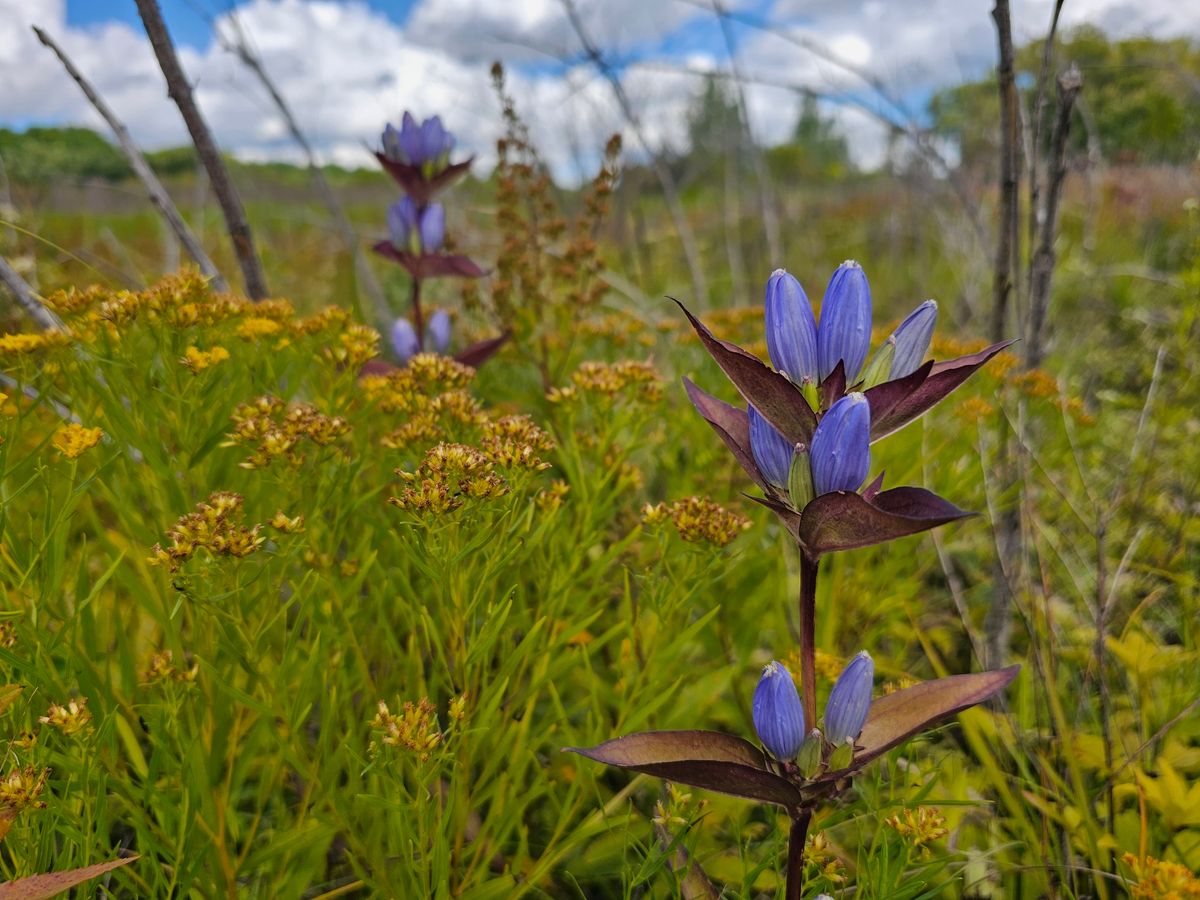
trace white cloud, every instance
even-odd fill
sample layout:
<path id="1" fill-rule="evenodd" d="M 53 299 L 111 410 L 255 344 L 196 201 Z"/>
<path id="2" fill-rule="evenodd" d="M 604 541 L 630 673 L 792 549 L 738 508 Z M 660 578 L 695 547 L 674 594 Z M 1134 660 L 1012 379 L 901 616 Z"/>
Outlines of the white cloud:
<path id="1" fill-rule="evenodd" d="M 359 0 L 245 0 L 232 8 L 322 157 L 347 165 L 373 165 L 365 145 L 374 144 L 382 125 L 408 107 L 421 117 L 440 112 L 467 152 L 479 155 L 481 169 L 489 165 L 500 122 L 487 70 L 494 57 L 510 62 L 510 88 L 540 147 L 561 177 L 578 178 L 594 167 L 597 150 L 611 131 L 625 130 L 628 147 L 636 147 L 606 81 L 578 54 L 578 43 L 560 0 L 420 0 L 403 28 Z M 177 144 L 188 139 L 142 32 L 118 23 L 82 28 L 67 27 L 64 0 L 0 0 L 0 122 L 101 123 L 50 52 L 38 44 L 28 26 L 37 23 L 50 31 L 147 149 Z M 777 0 L 769 15 L 776 21 L 804 21 L 790 32 L 881 78 L 899 96 L 982 74 L 996 56 L 989 2 L 982 0 L 927 0 L 919 5 L 878 0 Z M 646 65 L 628 68 L 623 79 L 651 146 L 681 145 L 689 101 L 701 85 L 696 73 L 726 66 L 723 47 L 688 46 L 686 55 L 651 49 L 678 28 L 711 15 L 695 5 L 677 0 L 575 0 L 585 26 L 607 54 L 639 53 Z M 776 35 L 740 30 L 739 61 L 750 82 L 746 91 L 755 135 L 770 144 L 787 138 L 798 110 L 799 87 L 843 95 L 864 90 L 854 73 Z M 277 111 L 251 74 L 216 42 L 202 50 L 182 48 L 182 59 L 220 143 L 243 158 L 297 158 Z M 1064 26 L 1091 21 L 1118 35 L 1170 36 L 1200 32 L 1200 5 L 1167 0 L 1075 0 L 1065 6 Z M 887 131 L 863 109 L 825 104 L 847 134 L 858 162 L 869 165 L 881 160 Z M 1015 0 L 1014 27 L 1018 40 L 1035 39 L 1047 25 L 1051 0 Z M 551 63 L 573 55 L 578 63 L 564 74 Z M 217 27 L 231 25 L 227 13 Z"/>

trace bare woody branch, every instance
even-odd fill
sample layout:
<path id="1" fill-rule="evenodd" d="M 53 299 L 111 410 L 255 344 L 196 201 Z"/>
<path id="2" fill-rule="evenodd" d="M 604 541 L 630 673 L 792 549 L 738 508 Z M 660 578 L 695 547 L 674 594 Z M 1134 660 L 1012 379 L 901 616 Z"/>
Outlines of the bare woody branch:
<path id="1" fill-rule="evenodd" d="M 64 331 L 63 323 L 54 312 L 39 301 L 28 284 L 3 256 L 0 256 L 0 282 L 6 286 L 18 303 L 43 331 Z"/>
<path id="2" fill-rule="evenodd" d="M 1016 262 L 1019 258 L 1019 180 L 1018 158 L 1020 144 L 1018 100 L 1015 78 L 1010 6 L 1008 0 L 997 0 L 991 13 L 996 25 L 999 51 L 998 82 L 1000 101 L 1000 203 L 993 285 L 993 312 L 991 333 L 993 342 L 1005 339 L 1011 295 L 1016 281 Z"/>
<path id="3" fill-rule="evenodd" d="M 650 158 L 651 165 L 662 188 L 667 207 L 684 252 L 697 305 L 703 308 L 708 305 L 708 291 L 695 235 L 685 215 L 674 178 L 661 157 L 650 145 L 635 109 L 616 73 L 587 33 L 573 0 L 561 0 L 569 20 L 589 60 L 600 74 L 608 81 L 624 117 L 638 142 Z"/>
<path id="4" fill-rule="evenodd" d="M 353 257 L 358 280 L 370 298 L 377 323 L 385 328 L 390 324 L 391 314 L 381 285 L 363 253 L 358 236 L 351 225 L 326 178 L 311 146 L 286 101 L 266 71 L 261 58 L 252 48 L 235 15 L 228 18 L 234 34 L 230 35 L 217 30 L 217 35 L 224 48 L 235 55 L 258 79 L 279 111 L 293 139 L 305 155 L 306 163 L 315 186 L 342 237 L 345 246 Z"/>
<path id="5" fill-rule="evenodd" d="M 202 273 L 211 280 L 217 290 L 224 291 L 228 289 L 227 283 L 206 253 L 132 139 L 126 127 L 56 42 L 41 28 L 33 25 L 33 30 L 40 42 L 53 52 L 92 105 L 110 127 L 121 149 L 136 175 L 146 188 L 151 202 L 183 245 Z"/>
<path id="6" fill-rule="evenodd" d="M 739 64 L 728 11 L 720 0 L 711 0 L 712 8 L 720 26 L 725 44 L 735 88 L 735 92 L 742 128 L 748 142 L 751 159 L 759 189 L 761 210 L 768 255 L 771 268 L 783 265 L 783 253 L 780 235 L 780 226 L 778 213 L 772 194 L 769 175 L 761 149 L 754 140 L 750 125 L 749 105 L 746 95 L 744 78 Z"/>
<path id="7" fill-rule="evenodd" d="M 1030 290 L 1030 306 L 1025 360 L 1028 368 L 1035 368 L 1041 364 L 1044 354 L 1044 330 L 1053 273 L 1056 261 L 1054 246 L 1057 229 L 1058 210 L 1067 171 L 1066 153 L 1075 101 L 1082 87 L 1082 76 L 1078 68 L 1073 65 L 1058 78 L 1058 111 L 1052 136 L 1046 181 L 1046 192 L 1044 206 L 1040 213 L 1040 230 L 1039 241 L 1031 263 Z"/>
<path id="8" fill-rule="evenodd" d="M 265 298 L 268 293 L 264 276 L 244 209 L 213 137 L 194 98 L 192 90 L 180 63 L 160 9 L 157 0 L 135 0 L 149 39 L 168 86 L 168 95 L 180 110 L 198 155 L 206 170 L 224 216 L 229 234 L 242 271 L 246 294 L 255 301 Z"/>

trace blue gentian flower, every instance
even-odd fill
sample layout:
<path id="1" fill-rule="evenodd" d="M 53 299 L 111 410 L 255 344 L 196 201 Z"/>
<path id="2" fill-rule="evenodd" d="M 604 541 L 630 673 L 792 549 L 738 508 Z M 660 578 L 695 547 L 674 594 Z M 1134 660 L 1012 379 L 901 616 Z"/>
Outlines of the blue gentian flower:
<path id="1" fill-rule="evenodd" d="M 849 259 L 835 271 L 825 292 L 817 335 L 818 376 L 822 381 L 834 371 L 839 361 L 843 362 L 846 384 L 854 384 L 866 358 L 871 341 L 871 299 L 868 281 L 860 265 Z"/>
<path id="2" fill-rule="evenodd" d="M 391 241 L 397 249 L 417 256 L 427 253 L 436 253 L 442 246 L 445 231 L 444 210 L 440 203 L 431 203 L 421 208 L 411 197 L 406 195 L 388 209 L 388 222 Z"/>
<path id="3" fill-rule="evenodd" d="M 783 492 L 787 490 L 791 463 L 794 450 L 793 445 L 768 422 L 755 407 L 748 407 L 749 420 L 749 431 L 751 450 L 756 464 L 765 480 Z"/>
<path id="4" fill-rule="evenodd" d="M 789 760 L 796 755 L 805 738 L 804 717 L 800 698 L 792 677 L 785 667 L 777 661 L 771 661 L 764 669 L 760 680 L 755 690 L 752 703 L 752 715 L 755 729 L 764 746 L 779 760 Z"/>
<path id="5" fill-rule="evenodd" d="M 818 423 L 813 436 L 810 453 L 814 490 L 816 497 L 834 491 L 856 492 L 868 475 L 870 462 L 870 414 L 869 403 L 863 393 L 853 392 L 835 402 Z"/>
<path id="6" fill-rule="evenodd" d="M 863 650 L 850 661 L 839 676 L 830 694 L 825 711 L 824 721 L 826 741 L 836 745 L 857 738 L 865 724 L 870 706 L 874 673 L 873 659 Z"/>
<path id="7" fill-rule="evenodd" d="M 403 113 L 401 129 L 387 124 L 382 137 L 384 155 L 390 160 L 407 164 L 420 168 L 425 167 L 438 168 L 447 165 L 449 156 L 455 145 L 455 137 L 445 129 L 439 116 L 434 116 L 418 124 L 410 112 Z"/>
<path id="8" fill-rule="evenodd" d="M 391 340 L 393 349 L 397 357 L 402 363 L 407 361 L 420 352 L 420 345 L 414 328 L 411 322 L 405 318 L 397 318 L 394 323 L 391 330 Z"/>
<path id="9" fill-rule="evenodd" d="M 765 324 L 767 344 L 770 358 L 775 368 L 788 376 L 794 383 L 799 384 L 806 380 L 816 381 L 818 376 L 817 355 L 817 327 L 810 302 L 797 279 L 782 269 L 777 269 L 768 280 L 765 298 Z"/>
<path id="10" fill-rule="evenodd" d="M 451 332 L 451 320 L 449 314 L 446 310 L 438 309 L 433 312 L 429 318 L 426 330 L 428 341 L 433 351 L 440 354 L 445 354 L 450 344 Z"/>
<path id="11" fill-rule="evenodd" d="M 891 337 L 895 340 L 895 352 L 890 373 L 892 379 L 902 378 L 916 370 L 923 363 L 930 344 L 938 313 L 938 306 L 935 300 L 928 300 L 916 308 L 898 327 Z"/>

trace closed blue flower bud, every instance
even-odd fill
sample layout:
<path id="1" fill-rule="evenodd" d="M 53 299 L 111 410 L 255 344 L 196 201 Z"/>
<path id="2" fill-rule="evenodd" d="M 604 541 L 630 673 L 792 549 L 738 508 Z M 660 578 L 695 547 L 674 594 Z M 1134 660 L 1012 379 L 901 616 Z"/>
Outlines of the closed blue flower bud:
<path id="1" fill-rule="evenodd" d="M 444 164 L 453 148 L 455 143 L 453 135 L 445 129 L 439 116 L 435 115 L 421 124 L 422 163 L 429 162 L 437 164 Z"/>
<path id="2" fill-rule="evenodd" d="M 402 363 L 407 361 L 420 352 L 420 347 L 414 327 L 406 318 L 398 318 L 394 323 L 391 330 L 391 340 L 393 348 L 397 357 Z"/>
<path id="3" fill-rule="evenodd" d="M 768 483 L 782 491 L 787 491 L 794 446 L 781 434 L 752 405 L 748 408 L 750 441 L 752 454 L 761 474 Z"/>
<path id="4" fill-rule="evenodd" d="M 432 350 L 440 354 L 445 354 L 450 344 L 451 330 L 451 320 L 447 311 L 439 309 L 433 312 L 427 323 L 427 336 Z"/>
<path id="5" fill-rule="evenodd" d="M 817 381 L 817 328 L 810 303 L 798 280 L 782 269 L 777 269 L 768 280 L 765 298 L 765 327 L 769 356 L 776 369 L 786 374 L 793 382 L 800 384 L 806 379 Z"/>
<path id="6" fill-rule="evenodd" d="M 400 149 L 403 161 L 415 166 L 420 166 L 424 161 L 424 147 L 421 127 L 410 112 L 406 111 L 403 115 L 399 138 Z"/>
<path id="7" fill-rule="evenodd" d="M 421 213 L 419 219 L 419 232 L 422 252 L 433 253 L 439 251 L 444 241 L 445 223 L 444 209 L 440 203 L 429 203 Z"/>
<path id="8" fill-rule="evenodd" d="M 392 244 L 401 250 L 412 252 L 413 237 L 417 234 L 418 219 L 419 209 L 410 196 L 404 196 L 397 202 L 391 205 L 388 210 L 388 226 Z"/>
<path id="9" fill-rule="evenodd" d="M 813 436 L 810 451 L 814 492 L 818 496 L 835 491 L 856 492 L 868 475 L 870 460 L 869 442 L 870 434 L 870 416 L 869 403 L 864 393 L 854 392 L 836 401 L 819 422 Z"/>
<path id="10" fill-rule="evenodd" d="M 796 755 L 805 738 L 804 717 L 800 698 L 790 673 L 778 661 L 773 661 L 766 666 L 754 693 L 752 705 L 752 715 L 755 728 L 759 738 L 772 755 L 781 760 L 790 760 Z"/>
<path id="11" fill-rule="evenodd" d="M 835 745 L 858 738 L 866 721 L 871 702 L 874 672 L 873 660 L 866 651 L 862 651 L 850 661 L 839 676 L 830 694 L 826 707 L 824 721 L 824 733 L 827 741 Z"/>
<path id="12" fill-rule="evenodd" d="M 923 363 L 929 347 L 937 318 L 938 308 L 936 301 L 928 300 L 916 308 L 898 327 L 891 337 L 895 339 L 895 353 L 892 363 L 890 375 L 892 379 L 900 378 L 912 373 Z"/>
<path id="13" fill-rule="evenodd" d="M 824 296 L 817 336 L 818 376 L 823 381 L 836 367 L 839 361 L 843 362 L 847 385 L 854 384 L 868 353 L 871 336 L 871 301 L 868 281 L 860 265 L 853 261 L 845 261 L 833 274 Z"/>
<path id="14" fill-rule="evenodd" d="M 385 156 L 390 160 L 396 162 L 400 162 L 404 161 L 404 156 L 400 139 L 401 132 L 389 123 L 385 128 L 382 137 L 383 151 Z"/>

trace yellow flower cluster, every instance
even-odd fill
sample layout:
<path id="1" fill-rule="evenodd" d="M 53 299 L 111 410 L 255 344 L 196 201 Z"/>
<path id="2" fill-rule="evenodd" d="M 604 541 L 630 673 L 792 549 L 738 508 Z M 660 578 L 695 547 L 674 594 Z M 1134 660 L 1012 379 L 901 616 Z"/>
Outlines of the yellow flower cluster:
<path id="1" fill-rule="evenodd" d="M 443 393 L 466 388 L 474 378 L 475 370 L 450 358 L 434 354 L 423 353 L 413 356 L 406 366 L 383 375 L 364 376 L 360 381 L 360 386 L 365 396 L 376 402 L 382 411 L 410 413 L 418 410 L 424 401 Z"/>
<path id="2" fill-rule="evenodd" d="M 406 701 L 400 714 L 391 713 L 386 701 L 379 701 L 377 714 L 370 722 L 370 728 L 383 732 L 381 739 L 383 744 L 403 748 L 417 755 L 422 762 L 427 761 L 431 753 L 442 740 L 443 736 L 439 728 L 434 705 L 425 697 L 415 703 Z"/>
<path id="3" fill-rule="evenodd" d="M 945 836 L 949 833 L 945 825 L 946 821 L 937 808 L 920 806 L 914 809 L 906 809 L 886 819 L 885 823 L 903 837 L 907 839 L 914 849 L 920 849 L 924 858 L 930 857 L 929 844 Z"/>
<path id="4" fill-rule="evenodd" d="M 65 457 L 69 459 L 77 458 L 89 449 L 98 445 L 104 436 L 104 432 L 99 427 L 89 428 L 75 423 L 71 423 L 58 428 L 52 439 L 53 446 Z"/>
<path id="5" fill-rule="evenodd" d="M 444 440 L 452 436 L 455 424 L 466 426 L 477 426 L 486 421 L 486 415 L 480 403 L 465 390 L 453 390 L 431 397 L 420 394 L 413 395 L 409 401 L 412 408 L 404 423 L 383 438 L 382 443 L 385 447 L 396 449 L 407 447 L 417 443 Z"/>
<path id="6" fill-rule="evenodd" d="M 535 501 L 540 509 L 544 511 L 551 511 L 560 508 L 564 502 L 570 490 L 568 483 L 560 479 L 555 479 L 550 487 L 539 492 L 536 496 Z"/>
<path id="7" fill-rule="evenodd" d="M 44 790 L 50 769 L 39 769 L 33 766 L 28 766 L 23 768 L 18 767 L 11 770 L 7 776 L 0 780 L 0 829 L 8 830 L 3 827 L 25 809 L 43 809 L 47 804 L 39 799 Z"/>
<path id="8" fill-rule="evenodd" d="M 458 509 L 468 500 L 486 500 L 502 496 L 509 491 L 508 485 L 495 471 L 494 463 L 483 451 L 463 444 L 440 443 L 428 450 L 415 473 L 397 469 L 395 474 L 413 486 L 404 488 L 398 496 L 389 497 L 389 503 L 411 512 L 442 514 Z"/>
<path id="9" fill-rule="evenodd" d="M 537 426 L 527 415 L 511 415 L 483 424 L 481 446 L 485 455 L 495 464 L 505 468 L 522 468 L 540 471 L 550 468 L 550 464 L 539 458 L 537 454 L 554 449 L 554 441 L 547 432 Z"/>
<path id="10" fill-rule="evenodd" d="M 653 527 L 670 520 L 683 540 L 691 542 L 706 542 L 722 547 L 730 543 L 742 532 L 750 528 L 752 523 L 746 517 L 725 508 L 707 498 L 693 496 L 669 503 L 648 504 L 643 508 L 642 522 Z"/>
<path id="11" fill-rule="evenodd" d="M 241 522 L 243 498 L 238 494 L 227 492 L 215 492 L 206 501 L 197 505 L 196 511 L 182 516 L 166 534 L 170 542 L 166 548 L 156 544 L 149 562 L 156 564 L 166 564 L 173 573 L 199 550 L 204 549 L 212 554 L 241 558 L 255 552 L 266 539 L 259 535 L 260 524 L 247 529 Z"/>
<path id="12" fill-rule="evenodd" d="M 89 729 L 92 719 L 92 715 L 87 709 L 87 699 L 83 697 L 71 700 L 65 705 L 51 704 L 46 715 L 38 718 L 40 723 L 59 729 L 66 735 L 74 735 Z"/>
<path id="13" fill-rule="evenodd" d="M 551 403 L 566 403 L 575 399 L 583 392 L 611 398 L 630 391 L 633 400 L 651 403 L 657 402 L 662 396 L 661 382 L 650 363 L 644 361 L 625 360 L 612 363 L 586 361 L 571 375 L 571 384 L 561 388 L 552 388 L 546 396 Z"/>
<path id="14" fill-rule="evenodd" d="M 1141 859 L 1128 852 L 1121 859 L 1132 871 L 1137 882 L 1128 886 L 1133 900 L 1200 900 L 1200 879 L 1187 867 L 1178 863 L 1156 859 L 1148 856 Z"/>
<path id="15" fill-rule="evenodd" d="M 816 647 L 814 657 L 815 671 L 820 678 L 831 682 L 835 681 L 842 671 L 846 661 L 837 655 L 826 652 Z M 800 653 L 798 647 L 790 652 L 784 661 L 789 672 L 798 674 L 802 670 Z"/>
<path id="16" fill-rule="evenodd" d="M 631 343 L 636 343 L 651 348 L 656 342 L 655 334 L 651 328 L 634 315 L 620 312 L 608 312 L 598 317 L 585 320 L 579 324 L 579 334 L 607 338 L 618 347 L 623 347 Z"/>
<path id="17" fill-rule="evenodd" d="M 302 440 L 307 440 L 319 446 L 328 446 L 350 432 L 349 423 L 341 417 L 331 417 L 320 413 L 312 404 L 296 403 L 285 406 L 282 400 L 271 396 L 263 396 L 249 403 L 240 404 L 233 413 L 234 430 L 229 434 L 231 441 L 224 445 L 243 444 L 255 444 L 254 453 L 239 465 L 244 468 L 253 469 L 269 466 L 276 459 L 283 458 L 293 465 L 300 465 L 305 459 L 296 449 Z"/>
<path id="18" fill-rule="evenodd" d="M 707 804 L 707 800 L 701 800 L 695 804 L 695 810 L 692 809 L 692 794 L 685 792 L 673 783 L 666 782 L 666 798 L 657 799 L 652 820 L 655 825 L 668 828 L 672 826 L 686 826 Z"/>
<path id="19" fill-rule="evenodd" d="M 199 664 L 194 664 L 187 668 L 179 668 L 174 665 L 173 652 L 169 648 L 152 655 L 149 664 L 145 677 L 145 681 L 172 682 L 194 682 L 199 672 Z"/>
<path id="20" fill-rule="evenodd" d="M 336 364 L 356 370 L 379 354 L 380 335 L 373 328 L 359 324 L 351 324 L 338 335 L 338 344 L 325 349 L 325 356 Z"/>
<path id="21" fill-rule="evenodd" d="M 803 854 L 805 863 L 818 869 L 819 876 L 836 885 L 843 884 L 847 879 L 845 867 L 840 858 L 836 856 L 830 847 L 824 833 L 819 832 L 809 838 Z"/>
<path id="22" fill-rule="evenodd" d="M 39 351 L 53 349 L 68 345 L 71 340 L 70 334 L 60 331 L 52 331 L 41 333 L 12 333 L 0 334 L 0 354 L 18 356 L 31 354 Z"/>
<path id="23" fill-rule="evenodd" d="M 184 356 L 179 359 L 179 363 L 190 370 L 194 375 L 230 358 L 229 352 L 224 348 L 218 345 L 212 347 L 209 351 L 204 351 L 194 346 L 189 346 L 186 350 Z"/>
<path id="24" fill-rule="evenodd" d="M 274 319 L 261 316 L 251 316 L 243 319 L 236 328 L 236 335 L 246 341 L 254 341 L 264 337 L 274 336 L 282 330 L 282 325 Z"/>

